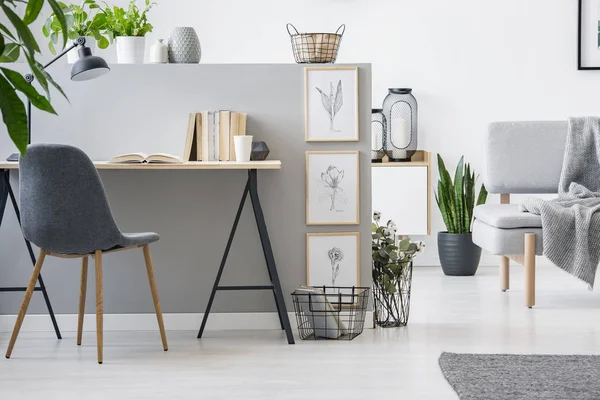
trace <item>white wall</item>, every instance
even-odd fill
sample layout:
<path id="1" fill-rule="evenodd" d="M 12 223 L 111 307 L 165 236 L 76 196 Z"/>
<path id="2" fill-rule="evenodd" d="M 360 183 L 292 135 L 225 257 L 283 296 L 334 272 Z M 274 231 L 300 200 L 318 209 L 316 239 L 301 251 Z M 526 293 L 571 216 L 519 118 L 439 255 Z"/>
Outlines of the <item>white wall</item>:
<path id="1" fill-rule="evenodd" d="M 341 23 L 347 24 L 338 62 L 371 62 L 373 66 L 373 106 L 379 106 L 389 87 L 412 87 L 420 105 L 419 148 L 442 153 L 449 164 L 454 164 L 463 153 L 479 172 L 483 169 L 483 139 L 487 123 L 494 120 L 564 119 L 572 115 L 599 115 L 597 95 L 600 91 L 600 73 L 576 71 L 577 36 L 577 2 L 564 0 L 338 0 L 159 0 L 159 5 L 149 14 L 155 29 L 148 39 L 166 38 L 174 26 L 194 26 L 202 43 L 202 63 L 294 62 L 286 29 L 285 22 L 293 22 L 301 31 L 332 31 Z M 428 250 L 419 261 L 420 266 L 438 264 L 435 236 L 427 239 Z M 443 230 L 443 222 L 434 208 L 433 232 Z M 495 264 L 495 259 L 487 254 L 482 264 Z M 107 59 L 114 60 L 114 48 L 105 53 Z M 498 202 L 497 196 L 491 196 L 490 202 Z M 119 0 L 114 3 L 125 4 L 127 0 Z"/>

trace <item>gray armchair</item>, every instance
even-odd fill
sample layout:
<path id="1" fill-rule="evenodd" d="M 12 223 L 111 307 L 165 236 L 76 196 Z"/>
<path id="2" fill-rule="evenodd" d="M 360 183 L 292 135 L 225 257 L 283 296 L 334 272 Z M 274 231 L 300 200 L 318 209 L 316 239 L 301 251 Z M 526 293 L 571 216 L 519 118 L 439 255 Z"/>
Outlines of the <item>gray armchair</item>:
<path id="1" fill-rule="evenodd" d="M 157 241 L 160 237 L 155 233 L 145 233 L 127 234 L 120 231 L 113 218 L 101 180 L 91 160 L 80 150 L 71 146 L 51 144 L 38 144 L 29 146 L 25 157 L 20 159 L 20 195 L 22 226 L 24 237 L 41 249 L 23 300 L 5 357 L 10 358 L 39 274 L 46 256 L 82 259 L 77 344 L 81 344 L 86 295 L 88 259 L 90 255 L 95 258 L 96 300 L 96 317 L 98 362 L 103 363 L 103 301 L 102 278 L 102 257 L 104 253 L 142 247 L 164 351 L 168 349 L 167 342 L 149 247 L 150 243 Z"/>
<path id="2" fill-rule="evenodd" d="M 510 194 L 530 194 L 557 193 L 562 166 L 568 127 L 567 122 L 495 122 L 490 125 L 486 138 L 486 188 L 491 193 L 501 194 L 501 204 L 487 204 L 476 207 L 474 213 L 473 240 L 475 244 L 495 255 L 500 255 L 500 286 L 503 291 L 509 290 L 509 263 L 511 259 L 525 267 L 525 305 L 530 308 L 535 305 L 535 257 L 543 253 L 541 216 L 520 212 L 517 205 L 510 204 Z"/>

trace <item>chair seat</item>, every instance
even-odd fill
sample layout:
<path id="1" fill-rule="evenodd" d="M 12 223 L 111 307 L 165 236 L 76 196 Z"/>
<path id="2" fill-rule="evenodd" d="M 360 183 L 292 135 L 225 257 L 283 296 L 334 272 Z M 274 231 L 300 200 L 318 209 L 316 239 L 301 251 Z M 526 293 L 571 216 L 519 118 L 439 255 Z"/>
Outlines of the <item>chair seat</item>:
<path id="1" fill-rule="evenodd" d="M 119 244 L 119 246 L 126 247 L 132 246 L 149 244 L 155 242 L 159 240 L 159 234 L 152 232 L 145 232 L 141 233 L 122 233 L 122 240 Z"/>
<path id="2" fill-rule="evenodd" d="M 519 255 L 524 254 L 524 237 L 525 233 L 534 233 L 536 236 L 536 255 L 543 255 L 543 243 L 542 228 L 519 228 L 505 229 L 494 227 L 485 223 L 480 220 L 475 220 L 473 227 L 472 238 L 475 244 L 485 250 L 495 255 L 510 255 L 515 254 Z"/>
<path id="3" fill-rule="evenodd" d="M 514 204 L 487 204 L 478 206 L 474 210 L 474 218 L 492 227 L 504 229 L 527 228 L 542 228 L 542 221 L 540 216 L 526 212 L 521 212 L 518 205 Z"/>

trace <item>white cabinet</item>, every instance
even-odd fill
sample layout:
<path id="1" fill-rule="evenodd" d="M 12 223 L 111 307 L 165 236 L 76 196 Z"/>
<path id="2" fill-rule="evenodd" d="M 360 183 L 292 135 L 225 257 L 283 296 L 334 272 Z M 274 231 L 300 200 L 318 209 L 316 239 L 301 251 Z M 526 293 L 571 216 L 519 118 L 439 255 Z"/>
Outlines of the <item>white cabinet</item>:
<path id="1" fill-rule="evenodd" d="M 420 151 L 413 156 L 412 162 L 400 163 L 390 163 L 372 164 L 372 208 L 382 213 L 382 220 L 385 224 L 390 218 L 396 223 L 399 235 L 430 235 L 430 172 L 429 153 Z"/>

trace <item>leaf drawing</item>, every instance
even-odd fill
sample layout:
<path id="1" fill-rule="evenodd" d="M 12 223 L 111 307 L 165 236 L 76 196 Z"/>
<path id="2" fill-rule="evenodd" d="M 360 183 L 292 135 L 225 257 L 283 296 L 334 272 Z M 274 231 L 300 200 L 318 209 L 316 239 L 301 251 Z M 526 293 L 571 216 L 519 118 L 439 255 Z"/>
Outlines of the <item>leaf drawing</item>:
<path id="1" fill-rule="evenodd" d="M 346 205 L 348 200 L 347 194 L 343 190 L 340 184 L 344 177 L 344 170 L 339 170 L 336 166 L 330 165 L 324 173 L 321 173 L 321 177 L 317 182 L 320 186 L 324 188 L 323 192 L 319 195 L 319 202 L 327 200 L 330 201 L 330 211 L 334 211 L 336 207 L 336 202 L 342 204 Z"/>
<path id="2" fill-rule="evenodd" d="M 342 82 L 340 79 L 337 84 L 337 87 L 334 91 L 334 83 L 330 81 L 329 84 L 329 94 L 326 94 L 323 90 L 316 86 L 317 91 L 320 93 L 321 97 L 322 104 L 329 116 L 330 122 L 330 131 L 334 131 L 334 125 L 335 117 L 340 110 L 343 104 L 343 97 Z"/>

